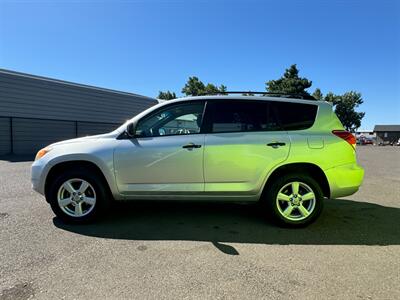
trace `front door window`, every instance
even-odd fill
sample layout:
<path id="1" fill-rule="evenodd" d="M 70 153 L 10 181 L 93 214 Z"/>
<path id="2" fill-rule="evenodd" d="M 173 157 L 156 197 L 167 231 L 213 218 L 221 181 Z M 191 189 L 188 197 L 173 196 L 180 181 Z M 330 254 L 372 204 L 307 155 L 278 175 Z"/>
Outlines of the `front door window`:
<path id="1" fill-rule="evenodd" d="M 136 130 L 136 135 L 140 137 L 146 137 L 178 135 L 184 135 L 200 133 L 204 104 L 203 102 L 193 103 L 172 105 L 164 109 L 159 110 L 153 114 L 150 115 L 139 121 Z"/>

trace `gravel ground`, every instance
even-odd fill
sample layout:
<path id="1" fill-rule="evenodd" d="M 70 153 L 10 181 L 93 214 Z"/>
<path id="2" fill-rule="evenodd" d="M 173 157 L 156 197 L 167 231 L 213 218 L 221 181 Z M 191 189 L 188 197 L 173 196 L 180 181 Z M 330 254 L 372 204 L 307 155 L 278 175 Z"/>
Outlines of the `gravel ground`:
<path id="1" fill-rule="evenodd" d="M 11 157 L 0 161 L 0 299 L 49 299 L 102 298 L 170 299 L 195 298 L 210 299 L 295 299 L 400 299 L 400 147 L 388 147 L 358 146 L 359 163 L 366 169 L 365 181 L 359 192 L 345 199 L 327 200 L 323 214 L 317 222 L 306 228 L 294 230 L 278 228 L 264 219 L 256 206 L 235 204 L 149 203 L 119 204 L 105 220 L 89 226 L 68 226 L 61 223 L 53 214 L 42 197 L 31 190 L 29 179 L 31 162 Z"/>

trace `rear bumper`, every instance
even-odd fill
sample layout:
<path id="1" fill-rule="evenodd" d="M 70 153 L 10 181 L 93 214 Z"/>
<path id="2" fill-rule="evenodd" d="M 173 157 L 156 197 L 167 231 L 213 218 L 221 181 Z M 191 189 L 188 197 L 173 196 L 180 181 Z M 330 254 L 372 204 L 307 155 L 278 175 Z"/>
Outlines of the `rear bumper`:
<path id="1" fill-rule="evenodd" d="M 347 164 L 325 170 L 325 173 L 329 183 L 330 189 L 330 198 L 335 198 L 348 196 L 353 194 L 358 191 L 359 188 L 362 183 L 364 175 L 364 170 L 359 166 L 355 163 L 350 163 L 352 164 Z"/>

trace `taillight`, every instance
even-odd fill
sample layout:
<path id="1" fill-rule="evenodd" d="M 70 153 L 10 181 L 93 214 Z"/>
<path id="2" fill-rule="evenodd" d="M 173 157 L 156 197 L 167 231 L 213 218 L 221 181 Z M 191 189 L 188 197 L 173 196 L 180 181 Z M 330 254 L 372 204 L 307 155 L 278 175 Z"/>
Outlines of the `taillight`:
<path id="1" fill-rule="evenodd" d="M 333 130 L 332 133 L 337 136 L 341 138 L 346 141 L 355 148 L 356 144 L 356 140 L 355 136 L 351 133 L 345 130 Z"/>

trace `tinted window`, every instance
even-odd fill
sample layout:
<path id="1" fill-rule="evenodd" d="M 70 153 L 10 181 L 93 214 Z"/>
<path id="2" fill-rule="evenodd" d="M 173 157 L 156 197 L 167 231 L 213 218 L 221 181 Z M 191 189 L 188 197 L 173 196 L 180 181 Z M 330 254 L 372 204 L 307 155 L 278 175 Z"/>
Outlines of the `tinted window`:
<path id="1" fill-rule="evenodd" d="M 211 120 L 209 126 L 210 126 L 209 131 L 214 133 L 223 132 L 234 132 L 257 131 L 273 131 L 281 129 L 274 117 L 270 114 L 268 102 L 264 101 L 250 101 L 252 100 L 244 101 L 232 100 L 230 101 L 217 101 L 207 104 L 207 111 L 210 107 Z"/>
<path id="2" fill-rule="evenodd" d="M 317 111 L 317 105 L 296 103 L 282 102 L 274 102 L 270 102 L 272 110 L 276 115 L 284 130 L 301 130 L 309 128 L 314 124 L 315 119 Z"/>
<path id="3" fill-rule="evenodd" d="M 167 135 L 177 135 L 199 133 L 201 125 L 204 103 L 199 101 L 195 103 L 190 103 L 180 104 L 169 106 L 141 119 L 137 125 L 136 134 L 143 137 L 149 137 Z"/>

